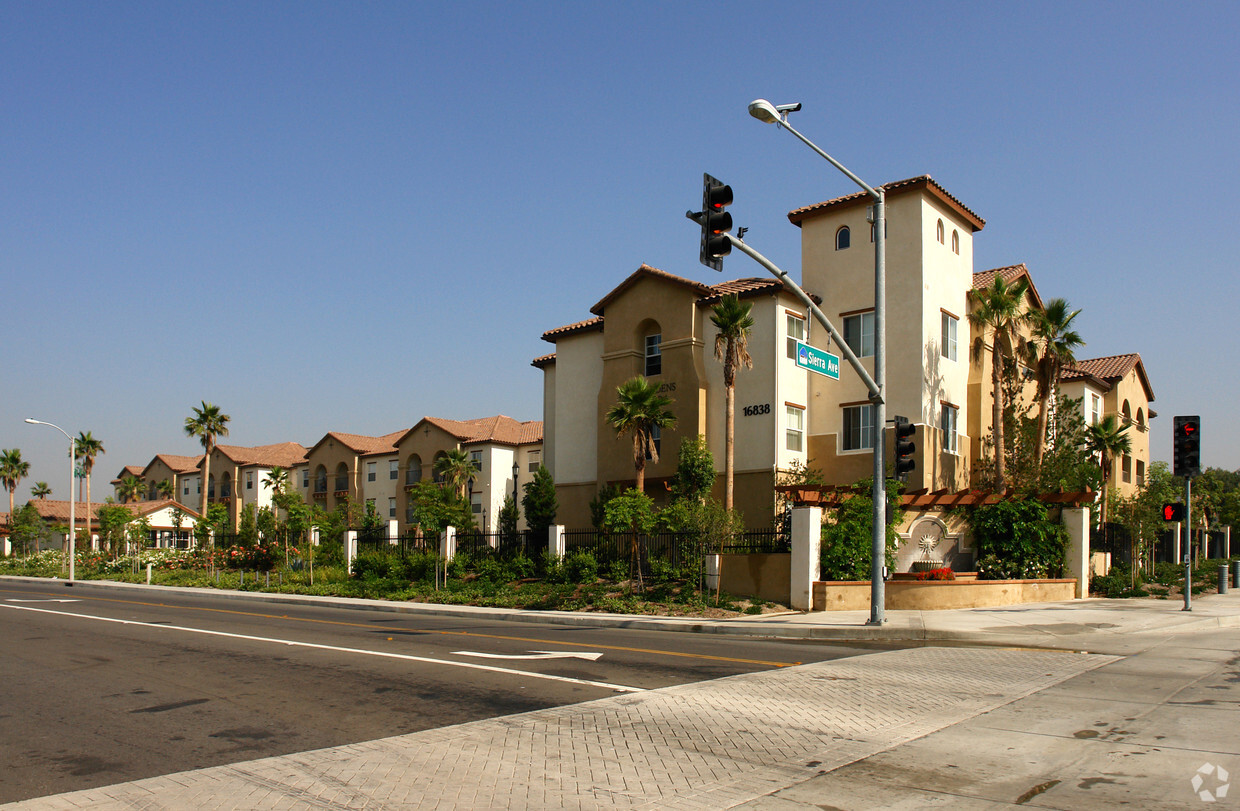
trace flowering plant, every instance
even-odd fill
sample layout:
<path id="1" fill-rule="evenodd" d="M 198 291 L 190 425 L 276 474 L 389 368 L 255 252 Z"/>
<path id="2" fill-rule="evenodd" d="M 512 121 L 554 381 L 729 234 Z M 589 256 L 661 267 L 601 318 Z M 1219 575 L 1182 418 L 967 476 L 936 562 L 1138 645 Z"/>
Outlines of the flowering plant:
<path id="1" fill-rule="evenodd" d="M 950 581 L 955 580 L 955 575 L 951 568 L 947 567 L 943 567 L 915 573 L 915 579 L 919 581 Z"/>

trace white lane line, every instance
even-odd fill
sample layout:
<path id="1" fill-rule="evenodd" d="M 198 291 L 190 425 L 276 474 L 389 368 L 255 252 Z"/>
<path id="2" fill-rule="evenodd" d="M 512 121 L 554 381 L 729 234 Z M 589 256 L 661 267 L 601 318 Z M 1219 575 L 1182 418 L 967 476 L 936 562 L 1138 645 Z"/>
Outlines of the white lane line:
<path id="1" fill-rule="evenodd" d="M 174 630 L 205 635 L 330 651 L 358 654 L 507 674 L 579 685 L 592 686 L 622 692 L 644 692 L 645 688 L 635 687 L 473 663 L 430 658 L 398 653 L 351 648 L 217 631 L 176 625 L 158 624 L 88 615 L 69 612 L 0 603 L 0 608 L 27 611 L 164 630 Z"/>
<path id="2" fill-rule="evenodd" d="M 468 651 L 455 651 L 453 655 L 461 655 L 482 658 L 517 660 L 538 660 L 576 658 L 592 661 L 596 661 L 604 655 L 600 652 L 564 652 L 532 651 L 528 654 L 520 655 L 511 655 L 492 653 Z"/>
<path id="3" fill-rule="evenodd" d="M 77 599 L 58 599 L 52 598 L 28 599 L 8 598 L 5 602 L 18 603 L 44 603 L 48 602 L 57 603 L 68 603 L 81 601 Z"/>

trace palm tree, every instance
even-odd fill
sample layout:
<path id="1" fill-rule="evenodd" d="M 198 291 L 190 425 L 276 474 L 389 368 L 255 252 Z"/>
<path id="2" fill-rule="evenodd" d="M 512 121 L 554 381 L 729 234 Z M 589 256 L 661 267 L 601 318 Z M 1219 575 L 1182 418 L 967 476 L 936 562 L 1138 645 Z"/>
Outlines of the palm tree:
<path id="1" fill-rule="evenodd" d="M 8 490 L 9 498 L 9 506 L 8 521 L 10 528 L 13 522 L 15 490 L 21 480 L 29 476 L 30 463 L 21 459 L 21 449 L 2 449 L 0 453 L 0 483 Z"/>
<path id="2" fill-rule="evenodd" d="M 617 390 L 617 402 L 609 408 L 605 415 L 606 421 L 617 431 L 617 438 L 631 432 L 633 439 L 633 456 L 636 475 L 636 490 L 644 492 L 645 465 L 647 460 L 658 463 L 658 450 L 654 441 L 654 432 L 675 426 L 676 418 L 667 408 L 673 400 L 660 394 L 656 385 L 651 383 L 643 376 L 637 376 L 620 385 Z"/>
<path id="3" fill-rule="evenodd" d="M 734 502 L 734 443 L 735 413 L 735 380 L 738 367 L 752 368 L 753 362 L 747 350 L 749 335 L 755 321 L 751 315 L 752 303 L 742 304 L 736 295 L 726 295 L 712 310 L 711 321 L 719 331 L 716 336 L 714 351 L 715 357 L 723 364 L 726 410 L 725 450 L 725 510 L 732 511 Z"/>
<path id="4" fill-rule="evenodd" d="M 76 440 L 76 452 L 81 464 L 81 470 L 86 482 L 85 516 L 86 536 L 87 544 L 93 546 L 91 531 L 92 514 L 91 509 L 91 474 L 96 457 L 106 452 L 103 445 L 102 441 L 92 436 L 91 432 L 81 432 Z"/>
<path id="5" fill-rule="evenodd" d="M 145 486 L 142 480 L 133 475 L 128 475 L 122 479 L 119 489 L 119 494 L 123 503 L 136 502 L 141 500 L 145 490 Z"/>
<path id="6" fill-rule="evenodd" d="M 1040 469 L 1046 446 L 1048 417 L 1051 404 L 1057 395 L 1059 378 L 1063 369 L 1075 363 L 1074 350 L 1085 345 L 1079 333 L 1072 329 L 1072 323 L 1082 310 L 1069 311 L 1069 304 L 1063 298 L 1055 298 L 1047 302 L 1044 309 L 1030 311 L 1027 320 L 1032 330 L 1033 340 L 1031 346 L 1035 355 L 1040 347 L 1040 355 L 1036 359 L 1039 411 L 1035 441 L 1035 465 Z"/>
<path id="7" fill-rule="evenodd" d="M 443 481 L 449 484 L 461 499 L 465 498 L 467 483 L 479 469 L 466 451 L 458 448 L 447 451 L 436 459 L 433 466 L 435 471 Z"/>
<path id="8" fill-rule="evenodd" d="M 45 482 L 37 481 L 31 490 L 31 495 L 40 500 L 45 500 L 48 496 L 52 494 L 52 488 Z"/>
<path id="9" fill-rule="evenodd" d="M 992 437 L 995 455 L 995 488 L 1000 491 L 1006 489 L 1005 465 L 1003 369 L 1004 360 L 1013 357 L 1013 347 L 1020 343 L 1018 328 L 1022 319 L 1023 302 L 1028 288 L 1027 279 L 1021 278 L 1009 286 L 998 273 L 989 289 L 970 290 L 970 297 L 975 306 L 968 314 L 969 322 L 980 331 L 972 346 L 972 361 L 980 364 L 984 357 L 988 334 L 991 348 L 993 413 Z"/>
<path id="10" fill-rule="evenodd" d="M 1108 484 L 1114 456 L 1130 453 L 1131 449 L 1131 437 L 1126 434 L 1129 425 L 1121 423 L 1115 414 L 1108 414 L 1097 422 L 1088 426 L 1087 431 L 1086 448 L 1093 453 L 1098 453 L 1103 481 L 1101 521 L 1104 527 L 1107 521 Z"/>
<path id="11" fill-rule="evenodd" d="M 156 485 L 156 490 L 160 498 L 171 500 L 175 498 L 175 486 L 172 481 L 165 479 Z"/>
<path id="12" fill-rule="evenodd" d="M 289 479 L 289 471 L 280 466 L 273 466 L 261 483 L 265 485 L 271 490 L 271 500 L 274 508 L 277 504 L 278 499 L 282 496 L 288 485 Z"/>
<path id="13" fill-rule="evenodd" d="M 202 401 L 201 408 L 192 406 L 193 416 L 185 419 L 184 430 L 188 436 L 199 439 L 204 450 L 203 470 L 201 492 L 201 515 L 205 521 L 208 514 L 208 485 L 210 473 L 210 458 L 217 436 L 228 436 L 227 423 L 231 420 L 230 416 L 223 414 L 218 406 Z"/>

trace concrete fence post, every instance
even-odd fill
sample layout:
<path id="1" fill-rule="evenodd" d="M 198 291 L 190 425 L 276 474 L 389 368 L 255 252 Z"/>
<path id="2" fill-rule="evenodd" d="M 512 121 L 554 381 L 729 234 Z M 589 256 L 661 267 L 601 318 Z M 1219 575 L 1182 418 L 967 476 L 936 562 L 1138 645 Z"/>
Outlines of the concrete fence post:
<path id="1" fill-rule="evenodd" d="M 806 611 L 813 610 L 813 585 L 820 577 L 820 554 L 822 509 L 816 505 L 793 508 L 791 525 L 792 547 L 790 571 L 790 607 L 795 610 Z"/>
<path id="2" fill-rule="evenodd" d="M 1069 545 L 1065 576 L 1076 579 L 1075 599 L 1083 599 L 1087 597 L 1091 570 L 1090 533 L 1089 529 L 1090 511 L 1088 507 L 1074 508 L 1065 507 L 1062 511 L 1061 520 L 1069 536 Z"/>
<path id="3" fill-rule="evenodd" d="M 565 525 L 551 525 L 548 529 L 548 543 L 547 550 L 548 554 L 552 559 L 561 560 L 565 557 L 566 552 Z"/>
<path id="4" fill-rule="evenodd" d="M 707 554 L 705 559 L 706 587 L 707 591 L 718 591 L 720 588 L 721 570 L 721 562 L 722 556 L 719 554 Z"/>
<path id="5" fill-rule="evenodd" d="M 399 541 L 399 523 L 397 519 L 390 519 L 388 523 L 388 531 L 387 533 L 389 545 L 397 545 Z"/>
<path id="6" fill-rule="evenodd" d="M 352 564 L 357 555 L 357 530 L 349 530 L 345 532 L 344 548 L 346 563 L 346 571 L 350 576 L 352 573 Z"/>

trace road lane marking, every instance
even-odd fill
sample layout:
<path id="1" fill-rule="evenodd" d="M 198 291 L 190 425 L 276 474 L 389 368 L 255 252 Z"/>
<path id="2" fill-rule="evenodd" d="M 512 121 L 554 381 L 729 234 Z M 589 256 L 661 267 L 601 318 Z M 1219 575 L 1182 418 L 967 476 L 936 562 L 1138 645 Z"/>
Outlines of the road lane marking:
<path id="1" fill-rule="evenodd" d="M 83 600 L 216 613 L 271 619 L 281 619 L 296 622 L 333 625 L 377 630 L 373 624 L 298 617 L 291 617 L 287 615 L 202 607 L 187 606 L 170 603 L 115 599 L 91 596 L 80 598 Z M 758 660 L 687 652 L 590 643 L 591 647 L 615 651 L 650 654 L 780 668 L 805 664 L 799 661 L 793 662 Z M 407 630 L 421 633 L 450 636 L 461 636 L 552 645 L 575 646 L 582 644 L 577 642 L 463 631 L 420 629 L 415 627 Z M 343 610 L 348 610 L 351 606 L 303 604 L 301 607 Z M 210 597 L 209 593 L 201 596 Z"/>
<path id="2" fill-rule="evenodd" d="M 18 603 L 71 603 L 81 601 L 77 599 L 48 599 L 44 598 L 36 599 L 28 599 L 8 598 L 5 602 Z"/>
<path id="3" fill-rule="evenodd" d="M 602 688 L 622 692 L 646 692 L 645 688 L 533 672 L 468 662 L 446 660 L 403 654 L 256 636 L 173 625 L 148 623 L 139 621 L 95 616 L 19 605 L 0 604 L 0 608 L 27 611 L 163 630 L 174 630 L 232 639 L 269 643 L 320 650 L 366 655 L 399 660 L 464 668 Z"/>
<path id="4" fill-rule="evenodd" d="M 561 652 L 533 651 L 529 654 L 523 654 L 512 655 L 493 653 L 466 651 L 454 651 L 453 654 L 483 658 L 518 660 L 538 660 L 576 658 L 592 661 L 596 661 L 604 655 L 597 652 Z"/>

